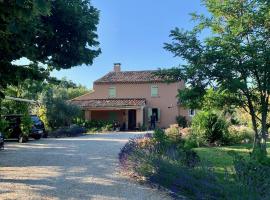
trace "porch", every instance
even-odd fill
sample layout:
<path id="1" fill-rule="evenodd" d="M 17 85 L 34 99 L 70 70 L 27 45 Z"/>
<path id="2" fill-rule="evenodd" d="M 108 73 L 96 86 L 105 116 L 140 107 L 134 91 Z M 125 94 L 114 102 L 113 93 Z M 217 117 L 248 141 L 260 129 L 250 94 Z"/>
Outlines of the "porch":
<path id="1" fill-rule="evenodd" d="M 81 107 L 85 111 L 85 120 L 96 120 L 113 121 L 117 122 L 122 130 L 133 130 L 137 129 L 144 124 L 144 110 L 146 103 L 146 99 L 119 99 L 113 98 L 115 99 L 92 99 L 76 101 L 71 102 Z"/>
<path id="2" fill-rule="evenodd" d="M 85 110 L 85 119 L 88 120 L 94 120 L 109 121 L 113 121 L 119 123 L 121 130 L 133 130 L 138 129 L 142 124 L 143 126 L 144 118 L 144 109 L 142 108 L 122 109 L 108 109 L 104 110 L 104 108 L 100 108 L 102 109 L 91 109 Z"/>

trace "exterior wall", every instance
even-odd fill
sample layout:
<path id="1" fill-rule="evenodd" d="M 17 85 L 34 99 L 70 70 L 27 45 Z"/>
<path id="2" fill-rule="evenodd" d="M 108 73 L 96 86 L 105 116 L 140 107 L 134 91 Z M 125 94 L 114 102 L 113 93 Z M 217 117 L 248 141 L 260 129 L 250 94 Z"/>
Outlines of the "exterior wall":
<path id="1" fill-rule="evenodd" d="M 113 85 L 116 89 L 116 98 L 146 98 L 146 113 L 148 108 L 160 108 L 160 122 L 156 123 L 160 127 L 169 127 L 170 124 L 176 123 L 175 117 L 180 114 L 188 118 L 188 111 L 178 105 L 178 100 L 176 97 L 179 89 L 185 88 L 183 80 L 182 82 L 169 84 L 165 83 L 154 83 L 132 84 L 102 84 L 94 85 L 93 92 L 87 95 L 81 96 L 79 100 L 86 99 L 104 99 L 109 98 L 108 93 L 109 95 L 108 89 Z M 158 97 L 151 97 L 151 85 L 158 85 Z M 137 119 L 139 116 L 140 122 L 143 115 L 140 114 L 141 111 L 137 111 Z M 143 117 L 146 119 L 144 120 L 147 124 L 148 120 L 147 117 Z"/>
<path id="2" fill-rule="evenodd" d="M 183 108 L 182 106 L 178 106 L 178 111 L 179 115 L 185 116 L 188 121 L 191 121 L 192 117 L 190 115 L 189 117 L 189 113 L 188 109 Z"/>
<path id="3" fill-rule="evenodd" d="M 143 114 L 144 110 L 142 109 L 137 109 L 136 111 L 136 115 L 137 127 L 142 126 L 144 123 L 144 112 Z"/>

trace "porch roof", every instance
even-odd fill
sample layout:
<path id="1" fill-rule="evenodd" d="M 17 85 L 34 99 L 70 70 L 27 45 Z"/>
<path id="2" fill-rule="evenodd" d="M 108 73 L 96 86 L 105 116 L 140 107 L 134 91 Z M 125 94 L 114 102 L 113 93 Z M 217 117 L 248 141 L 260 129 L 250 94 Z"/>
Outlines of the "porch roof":
<path id="1" fill-rule="evenodd" d="M 145 106 L 146 102 L 146 99 L 142 98 L 113 98 L 111 99 L 96 99 L 78 100 L 72 100 L 71 103 L 75 105 L 77 105 L 83 108 L 113 108 L 111 107 L 117 108 L 136 107 L 138 107 Z"/>

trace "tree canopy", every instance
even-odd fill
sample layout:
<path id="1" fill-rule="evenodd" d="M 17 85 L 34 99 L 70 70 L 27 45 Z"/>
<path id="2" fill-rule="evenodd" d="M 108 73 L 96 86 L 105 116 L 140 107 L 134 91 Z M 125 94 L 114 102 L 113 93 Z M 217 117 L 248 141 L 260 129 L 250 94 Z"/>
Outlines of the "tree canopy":
<path id="1" fill-rule="evenodd" d="M 89 1 L 83 0 L 0 0 L 0 93 L 3 97 L 3 89 L 10 85 L 16 85 L 26 79 L 41 80 L 49 76 L 49 72 L 54 69 L 66 69 L 83 64 L 91 65 L 93 61 L 100 53 L 98 38 L 96 31 L 99 18 L 99 11 L 91 5 Z M 22 58 L 26 58 L 31 61 L 29 65 L 18 66 L 12 62 Z"/>
<path id="2" fill-rule="evenodd" d="M 266 121 L 269 110 L 270 74 L 270 2 L 267 0 L 205 0 L 202 1 L 207 8 L 210 14 L 209 16 L 192 14 L 193 19 L 199 22 L 191 31 L 185 31 L 177 28 L 171 32 L 172 43 L 165 44 L 165 49 L 180 57 L 186 61 L 186 64 L 174 69 L 166 70 L 161 70 L 160 74 L 169 79 L 181 79 L 186 80 L 188 87 L 182 97 L 190 100 L 195 97 L 198 99 L 205 94 L 206 89 L 210 87 L 218 87 L 221 91 L 225 90 L 234 96 L 234 104 L 243 108 L 251 115 L 255 136 L 254 149 L 259 149 L 261 152 L 266 153 L 266 140 L 268 127 Z M 202 40 L 200 36 L 201 31 L 206 30 L 211 32 L 210 36 Z"/>

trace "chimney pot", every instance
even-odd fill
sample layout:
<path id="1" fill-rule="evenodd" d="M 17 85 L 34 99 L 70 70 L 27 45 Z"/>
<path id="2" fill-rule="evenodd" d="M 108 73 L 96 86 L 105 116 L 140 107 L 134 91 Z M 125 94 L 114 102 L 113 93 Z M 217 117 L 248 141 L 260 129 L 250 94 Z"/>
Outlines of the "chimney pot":
<path id="1" fill-rule="evenodd" d="M 114 63 L 114 72 L 121 72 L 121 63 Z"/>

